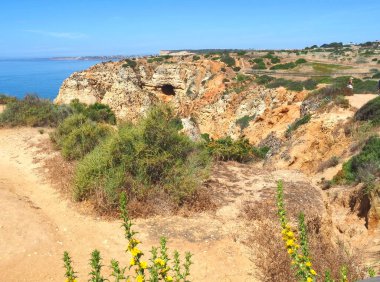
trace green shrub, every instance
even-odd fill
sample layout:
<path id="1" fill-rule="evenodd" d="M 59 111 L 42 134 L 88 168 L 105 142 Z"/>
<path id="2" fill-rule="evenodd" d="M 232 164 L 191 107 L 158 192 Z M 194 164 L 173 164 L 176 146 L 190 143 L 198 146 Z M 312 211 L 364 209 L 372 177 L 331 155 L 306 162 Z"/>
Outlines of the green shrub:
<path id="1" fill-rule="evenodd" d="M 301 64 L 308 62 L 304 59 L 302 58 L 301 58 L 297 60 L 296 59 L 295 64 L 298 64 L 296 65 Z"/>
<path id="2" fill-rule="evenodd" d="M 266 147 L 261 148 L 257 148 L 249 143 L 248 139 L 244 138 L 240 138 L 237 140 L 232 140 L 231 136 L 215 140 L 210 138 L 207 134 L 201 136 L 206 142 L 206 147 L 211 155 L 217 160 L 222 161 L 235 161 L 243 163 L 251 161 L 257 158 L 264 158 L 266 154 L 270 149 Z"/>
<path id="3" fill-rule="evenodd" d="M 240 128 L 242 130 L 248 127 L 249 126 L 249 122 L 254 119 L 255 116 L 250 116 L 247 115 L 243 116 L 243 117 L 236 120 L 236 123 Z"/>
<path id="4" fill-rule="evenodd" d="M 296 67 L 298 65 L 293 62 L 288 62 L 290 63 L 279 64 L 275 65 L 270 68 L 270 70 L 283 70 L 292 69 Z"/>
<path id="5" fill-rule="evenodd" d="M 316 81 L 313 79 L 309 79 L 307 80 L 302 82 L 303 86 L 306 90 L 312 90 L 316 89 L 318 84 L 317 81 Z"/>
<path id="6" fill-rule="evenodd" d="M 0 94 L 0 105 L 8 104 L 8 103 L 17 101 L 17 98 L 12 96 L 9 96 L 4 94 Z"/>
<path id="7" fill-rule="evenodd" d="M 357 94 L 376 93 L 377 91 L 378 82 L 377 81 L 369 80 L 354 80 L 353 84 L 354 88 L 354 93 Z"/>
<path id="8" fill-rule="evenodd" d="M 220 59 L 223 62 L 228 66 L 231 67 L 235 65 L 235 59 L 231 57 L 228 53 L 223 53 Z"/>
<path id="9" fill-rule="evenodd" d="M 237 54 L 239 56 L 243 56 L 248 52 L 241 50 L 243 51 L 238 51 Z"/>
<path id="10" fill-rule="evenodd" d="M 285 135 L 286 137 L 290 137 L 291 133 L 297 129 L 299 127 L 304 124 L 308 123 L 311 119 L 311 114 L 306 114 L 306 115 L 300 118 L 295 121 L 290 125 L 289 125 L 287 130 L 286 131 Z"/>
<path id="11" fill-rule="evenodd" d="M 137 64 L 137 62 L 133 60 L 129 59 L 125 59 L 124 61 L 126 62 L 121 66 L 125 68 L 126 67 L 128 67 L 135 68 Z"/>
<path id="12" fill-rule="evenodd" d="M 197 61 L 201 59 L 201 57 L 196 55 L 195 54 L 192 58 L 193 61 Z"/>
<path id="13" fill-rule="evenodd" d="M 270 60 L 272 64 L 277 64 L 281 62 L 280 58 L 278 57 L 272 57 Z"/>
<path id="14" fill-rule="evenodd" d="M 262 58 L 258 58 L 254 59 L 251 61 L 255 63 L 255 65 L 253 65 L 252 69 L 266 69 L 266 66 Z"/>
<path id="15" fill-rule="evenodd" d="M 377 97 L 368 102 L 364 105 L 355 113 L 354 118 L 355 120 L 360 121 L 369 121 L 374 125 L 379 125 L 380 123 L 380 97 Z"/>
<path id="16" fill-rule="evenodd" d="M 209 159 L 206 151 L 183 134 L 178 133 L 178 125 L 172 121 L 175 117 L 169 107 L 161 105 L 152 109 L 146 118 L 142 120 L 136 125 L 126 124 L 120 127 L 117 133 L 113 134 L 97 147 L 82 160 L 78 164 L 75 176 L 74 198 L 79 201 L 96 196 L 96 200 L 101 201 L 97 203 L 104 208 L 110 208 L 116 205 L 121 191 L 126 191 L 130 197 L 142 198 L 156 190 L 164 192 L 176 203 L 180 204 L 186 199 L 194 194 L 207 175 L 207 170 Z"/>
<path id="17" fill-rule="evenodd" d="M 337 183 L 352 183 L 357 181 L 369 184 L 368 183 L 372 182 L 375 178 L 380 172 L 380 138 L 377 136 L 371 136 L 367 141 L 360 153 L 349 160 L 343 164 L 342 170 L 334 177 L 333 181 Z"/>
<path id="18" fill-rule="evenodd" d="M 99 122 L 103 122 L 111 124 L 116 124 L 116 119 L 115 115 L 108 105 L 102 104 L 97 102 L 93 104 L 89 105 L 79 102 L 78 98 L 74 100 L 72 100 L 69 106 L 75 114 L 82 114 L 88 118 L 94 121 Z"/>
<path id="19" fill-rule="evenodd" d="M 71 113 L 71 109 L 64 105 L 61 106 L 55 105 L 49 100 L 41 99 L 36 95 L 27 95 L 24 99 L 20 100 L 15 100 L 8 103 L 6 108 L 0 115 L 0 126 L 55 126 L 61 121 L 65 118 Z"/>
<path id="20" fill-rule="evenodd" d="M 376 73 L 371 77 L 375 79 L 380 78 L 380 72 Z"/>
<path id="21" fill-rule="evenodd" d="M 275 78 L 267 75 L 261 75 L 263 76 L 258 76 L 255 80 L 256 83 L 262 85 L 268 84 L 269 83 L 274 80 L 275 80 Z"/>
<path id="22" fill-rule="evenodd" d="M 61 150 L 64 157 L 69 160 L 80 159 L 90 152 L 102 141 L 110 134 L 110 128 L 105 125 L 96 123 L 88 118 L 81 114 L 75 114 L 65 119 L 51 135 L 51 139 Z"/>
<path id="23" fill-rule="evenodd" d="M 286 82 L 285 86 L 288 90 L 297 91 L 302 91 L 304 87 L 303 83 L 298 81 L 291 81 L 287 83 Z"/>
<path id="24" fill-rule="evenodd" d="M 240 74 L 237 74 L 236 78 L 235 78 L 237 82 L 243 82 L 247 80 L 248 78 L 249 80 L 249 77 L 245 75 L 238 73 Z"/>
<path id="25" fill-rule="evenodd" d="M 350 106 L 349 101 L 344 97 L 346 96 L 340 95 L 339 95 L 334 99 L 334 103 L 340 107 L 343 108 L 349 108 Z"/>

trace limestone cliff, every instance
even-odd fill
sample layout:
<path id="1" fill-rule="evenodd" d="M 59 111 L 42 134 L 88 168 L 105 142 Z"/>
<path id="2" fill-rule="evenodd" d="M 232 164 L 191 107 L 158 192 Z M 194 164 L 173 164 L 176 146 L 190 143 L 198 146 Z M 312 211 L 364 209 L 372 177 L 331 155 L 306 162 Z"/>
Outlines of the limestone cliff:
<path id="1" fill-rule="evenodd" d="M 55 101 L 57 103 L 67 103 L 76 98 L 85 103 L 101 102 L 109 105 L 115 112 L 119 120 L 135 121 L 146 112 L 151 105 L 159 101 L 163 101 L 171 104 L 181 118 L 189 118 L 196 123 L 202 133 L 206 132 L 215 137 L 230 135 L 236 137 L 242 132 L 236 121 L 244 117 L 248 117 L 252 120 L 271 109 L 297 100 L 296 94 L 282 90 L 268 89 L 246 81 L 239 82 L 235 79 L 237 74 L 222 62 L 207 60 L 196 61 L 171 59 L 164 62 L 149 62 L 145 59 L 136 59 L 136 65 L 130 67 L 126 61 L 102 63 L 94 66 L 84 71 L 75 73 L 65 80 L 60 89 L 59 94 Z"/>

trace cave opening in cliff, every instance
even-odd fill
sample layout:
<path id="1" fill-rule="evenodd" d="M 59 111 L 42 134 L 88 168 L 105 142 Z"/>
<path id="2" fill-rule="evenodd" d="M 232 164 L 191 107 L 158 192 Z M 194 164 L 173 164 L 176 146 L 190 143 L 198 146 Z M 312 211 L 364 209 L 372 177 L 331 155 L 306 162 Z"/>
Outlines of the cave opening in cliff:
<path id="1" fill-rule="evenodd" d="M 165 84 L 161 86 L 161 90 L 165 95 L 169 95 L 174 96 L 176 94 L 174 90 L 174 87 L 172 85 L 168 84 Z"/>

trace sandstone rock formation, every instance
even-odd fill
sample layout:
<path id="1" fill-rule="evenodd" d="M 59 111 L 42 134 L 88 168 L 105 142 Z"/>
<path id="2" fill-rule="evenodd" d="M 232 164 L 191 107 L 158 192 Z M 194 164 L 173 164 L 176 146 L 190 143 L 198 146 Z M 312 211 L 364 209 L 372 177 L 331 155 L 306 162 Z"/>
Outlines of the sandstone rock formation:
<path id="1" fill-rule="evenodd" d="M 206 132 L 215 137 L 229 135 L 236 137 L 240 135 L 241 129 L 235 122 L 245 116 L 255 118 L 274 108 L 294 101 L 298 96 L 283 89 L 279 91 L 244 82 L 235 81 L 236 73 L 222 62 L 207 60 L 196 61 L 171 59 L 162 63 L 148 63 L 146 59 L 138 59 L 135 67 L 131 67 L 123 61 L 103 63 L 94 66 L 87 70 L 72 74 L 63 84 L 55 101 L 57 103 L 68 103 L 73 99 L 78 99 L 85 103 L 101 102 L 109 105 L 115 112 L 119 120 L 135 121 L 144 114 L 151 105 L 160 101 L 170 103 L 181 118 L 192 118 L 196 123 L 202 133 Z"/>

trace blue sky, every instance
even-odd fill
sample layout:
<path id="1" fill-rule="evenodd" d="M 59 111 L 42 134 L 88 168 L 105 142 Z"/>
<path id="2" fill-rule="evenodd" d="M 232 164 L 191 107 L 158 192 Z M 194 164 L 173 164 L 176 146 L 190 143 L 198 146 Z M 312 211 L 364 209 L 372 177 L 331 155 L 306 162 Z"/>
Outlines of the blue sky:
<path id="1" fill-rule="evenodd" d="M 162 49 L 238 48 L 270 49 L 297 48 L 336 41 L 349 42 L 362 42 L 380 39 L 380 0 L 322 0 L 314 1 L 302 0 L 270 1 L 242 0 L 220 1 L 206 0 L 155 0 L 123 1 L 111 0 L 105 1 L 89 0 L 0 0 L 0 57 L 39 57 L 83 55 L 146 54 L 156 53 Z"/>

